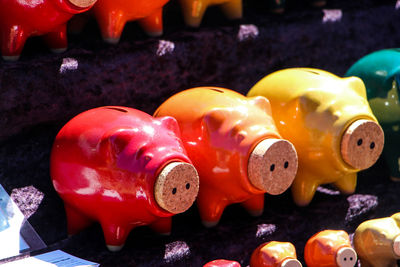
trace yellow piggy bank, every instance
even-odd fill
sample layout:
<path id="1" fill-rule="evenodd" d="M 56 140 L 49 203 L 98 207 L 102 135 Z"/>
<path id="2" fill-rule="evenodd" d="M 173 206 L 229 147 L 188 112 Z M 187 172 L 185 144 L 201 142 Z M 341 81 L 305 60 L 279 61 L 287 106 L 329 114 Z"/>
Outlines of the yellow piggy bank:
<path id="1" fill-rule="evenodd" d="M 356 229 L 354 237 L 354 245 L 358 255 L 361 260 L 361 267 L 398 267 L 397 262 L 400 258 L 400 230 L 399 226 L 400 222 L 400 213 L 396 213 L 390 217 L 369 220 L 362 223 Z"/>
<path id="2" fill-rule="evenodd" d="M 365 87 L 362 81 L 357 77 L 340 78 L 328 72 L 316 69 L 306 68 L 292 68 L 275 72 L 265 77 L 260 81 L 249 91 L 248 96 L 260 95 L 269 98 L 272 108 L 272 114 L 281 135 L 295 146 L 298 153 L 299 166 L 297 174 L 291 188 L 294 201 L 297 205 L 304 206 L 310 203 L 319 185 L 332 183 L 343 193 L 350 194 L 355 191 L 357 179 L 357 172 L 373 165 L 379 157 L 383 149 L 384 135 L 382 130 L 372 112 L 367 101 Z"/>
<path id="3" fill-rule="evenodd" d="M 181 5 L 184 18 L 186 25 L 193 27 L 199 27 L 205 12 L 208 7 L 214 5 L 219 5 L 222 10 L 228 19 L 240 19 L 242 16 L 242 0 L 180 0 Z"/>

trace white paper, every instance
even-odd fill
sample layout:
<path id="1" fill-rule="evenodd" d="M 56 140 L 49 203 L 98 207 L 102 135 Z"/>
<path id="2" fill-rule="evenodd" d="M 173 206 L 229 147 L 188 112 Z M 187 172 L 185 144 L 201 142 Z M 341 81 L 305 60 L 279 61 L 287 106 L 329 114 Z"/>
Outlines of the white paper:
<path id="1" fill-rule="evenodd" d="M 35 267 L 78 267 L 76 266 L 83 267 L 96 267 L 100 265 L 97 263 L 88 261 L 71 255 L 60 250 L 56 250 L 51 252 L 19 260 L 2 265 L 2 267 L 17 267 L 15 266 L 22 267 L 26 266 Z"/>

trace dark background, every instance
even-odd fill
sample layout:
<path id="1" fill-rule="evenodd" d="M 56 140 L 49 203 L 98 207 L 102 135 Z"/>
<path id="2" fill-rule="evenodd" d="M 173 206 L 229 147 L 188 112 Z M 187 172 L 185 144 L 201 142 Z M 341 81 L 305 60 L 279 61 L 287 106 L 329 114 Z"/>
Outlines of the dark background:
<path id="1" fill-rule="evenodd" d="M 316 67 L 341 75 L 359 58 L 375 50 L 400 46 L 400 11 L 395 9 L 396 1 L 361 0 L 357 1 L 329 0 L 326 9 L 341 9 L 343 13 L 341 21 L 322 23 L 323 10 L 310 7 L 305 1 L 288 1 L 287 10 L 282 16 L 269 13 L 265 1 L 244 1 L 244 19 L 232 22 L 225 19 L 218 8 L 209 8 L 199 29 L 189 29 L 184 26 L 179 7 L 173 0 L 164 9 L 164 35 L 160 38 L 148 38 L 135 23 L 128 24 L 118 45 L 103 44 L 95 22 L 90 21 L 81 34 L 69 36 L 69 50 L 62 54 L 51 54 L 40 38 L 29 38 L 19 62 L 0 62 L 0 183 L 19 205 L 35 229 L 48 246 L 47 250 L 61 249 L 79 257 L 98 262 L 103 266 L 201 266 L 211 260 L 219 258 L 237 260 L 244 266 L 248 265 L 251 253 L 261 243 L 272 240 L 292 242 L 296 247 L 299 259 L 303 262 L 303 249 L 306 242 L 314 233 L 326 229 L 344 229 L 351 235 L 357 226 L 366 219 L 389 216 L 400 210 L 400 184 L 392 182 L 382 160 L 368 170 L 360 173 L 356 194 L 351 196 L 340 195 L 332 188 L 320 189 L 308 207 L 300 208 L 294 205 L 289 192 L 279 196 L 266 196 L 265 212 L 260 218 L 251 218 L 240 206 L 232 205 L 227 208 L 219 225 L 211 230 L 202 227 L 196 206 L 185 213 L 174 217 L 172 235 L 164 238 L 143 227 L 133 230 L 124 249 L 117 253 L 108 252 L 105 247 L 101 229 L 97 224 L 72 237 L 67 237 L 65 216 L 62 202 L 54 190 L 49 175 L 49 160 L 51 145 L 59 129 L 70 119 L 84 110 L 103 105 L 121 105 L 133 107 L 152 114 L 158 105 L 176 92 L 196 86 L 212 85 L 229 88 L 245 94 L 260 79 L 273 71 L 289 67 Z M 238 40 L 240 25 L 256 25 L 260 33 L 253 38 Z M 157 54 L 160 39 L 174 43 L 175 50 L 162 56 Z M 78 63 L 78 69 L 60 71 L 62 63 L 67 57 Z"/>

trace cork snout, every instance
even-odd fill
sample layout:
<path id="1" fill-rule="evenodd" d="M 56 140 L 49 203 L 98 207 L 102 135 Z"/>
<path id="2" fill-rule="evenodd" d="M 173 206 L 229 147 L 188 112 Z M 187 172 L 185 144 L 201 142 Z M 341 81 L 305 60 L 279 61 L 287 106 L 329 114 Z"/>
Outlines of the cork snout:
<path id="1" fill-rule="evenodd" d="M 77 7 L 82 8 L 87 8 L 95 4 L 97 0 L 68 0 L 70 3 Z"/>
<path id="2" fill-rule="evenodd" d="M 348 127 L 343 135 L 341 143 L 341 153 L 344 161 L 352 167 L 356 169 L 366 169 L 373 165 L 378 159 L 382 151 L 384 143 L 384 134 L 382 129 L 379 124 L 373 121 L 361 119 L 354 122 Z"/>
<path id="3" fill-rule="evenodd" d="M 296 259 L 288 259 L 284 260 L 281 264 L 280 267 L 302 267 L 302 264 Z"/>
<path id="4" fill-rule="evenodd" d="M 191 207 L 198 194 L 199 188 L 199 179 L 198 174 L 193 165 L 181 162 L 172 162 L 165 166 L 161 171 L 156 180 L 154 189 L 155 199 L 159 206 L 165 210 L 174 214 L 182 213 Z"/>
<path id="5" fill-rule="evenodd" d="M 398 235 L 393 241 L 393 251 L 395 255 L 399 258 L 400 258 L 400 235 Z"/>
<path id="6" fill-rule="evenodd" d="M 350 247 L 341 247 L 336 254 L 336 262 L 338 267 L 354 267 L 357 261 L 357 255 L 354 249 Z"/>
<path id="7" fill-rule="evenodd" d="M 298 159 L 296 151 L 293 145 L 289 141 L 280 139 L 265 139 L 256 145 L 250 155 L 248 163 L 248 177 L 252 185 L 261 190 L 273 195 L 281 194 L 289 188 L 293 181 L 297 172 L 298 163 Z"/>

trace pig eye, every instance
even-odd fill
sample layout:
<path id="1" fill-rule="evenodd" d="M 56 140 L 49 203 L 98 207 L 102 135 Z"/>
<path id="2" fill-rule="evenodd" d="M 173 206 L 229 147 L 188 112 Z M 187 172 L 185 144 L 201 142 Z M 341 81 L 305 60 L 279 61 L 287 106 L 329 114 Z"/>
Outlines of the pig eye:
<path id="1" fill-rule="evenodd" d="M 357 145 L 360 146 L 361 146 L 363 142 L 364 141 L 360 138 L 359 140 L 358 138 Z"/>
<path id="2" fill-rule="evenodd" d="M 190 189 L 190 183 L 188 183 L 187 182 L 186 187 L 187 190 Z"/>
<path id="3" fill-rule="evenodd" d="M 345 256 L 344 261 L 347 261 L 347 258 Z"/>
<path id="4" fill-rule="evenodd" d="M 271 172 L 274 171 L 275 168 L 275 164 L 273 164 L 270 166 L 270 170 Z"/>
<path id="5" fill-rule="evenodd" d="M 177 192 L 177 188 L 173 188 L 172 190 L 172 194 L 175 195 Z"/>
<path id="6" fill-rule="evenodd" d="M 287 161 L 285 161 L 284 166 L 285 169 L 287 169 L 289 165 L 289 162 Z"/>
<path id="7" fill-rule="evenodd" d="M 371 142 L 370 147 L 370 149 L 374 149 L 375 147 L 375 143 L 373 142 Z"/>

